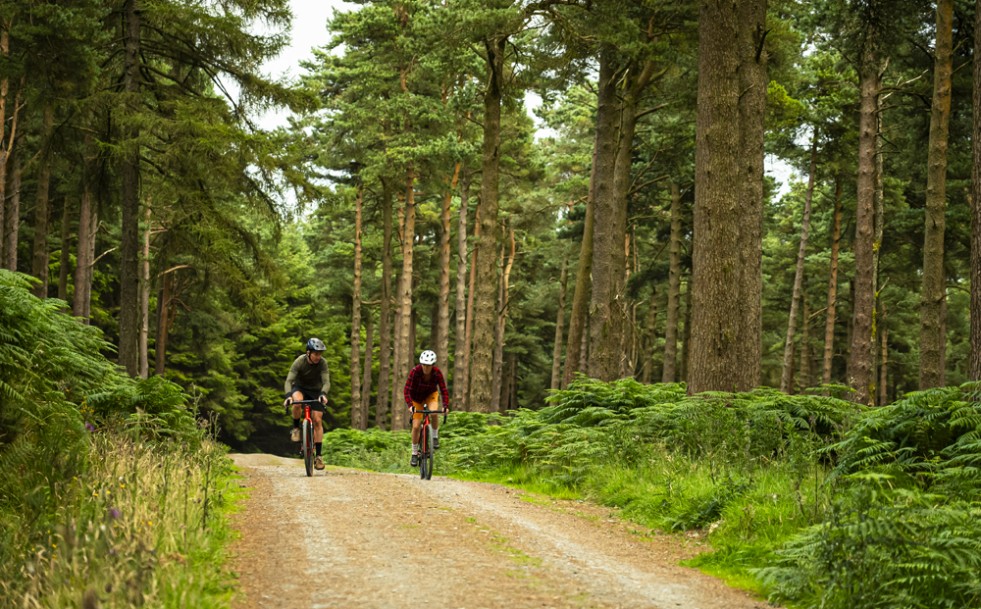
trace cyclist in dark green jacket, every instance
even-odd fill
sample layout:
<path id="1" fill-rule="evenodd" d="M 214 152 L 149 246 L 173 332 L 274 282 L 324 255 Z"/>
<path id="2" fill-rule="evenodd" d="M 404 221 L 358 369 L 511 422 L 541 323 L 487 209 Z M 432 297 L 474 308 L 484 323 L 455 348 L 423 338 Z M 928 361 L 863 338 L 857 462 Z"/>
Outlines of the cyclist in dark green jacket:
<path id="1" fill-rule="evenodd" d="M 323 353 L 327 348 L 319 338 L 310 338 L 306 344 L 306 354 L 298 356 L 291 366 L 284 387 L 286 399 L 284 403 L 286 407 L 292 406 L 293 427 L 291 431 L 291 440 L 298 443 L 300 439 L 300 422 L 303 415 L 302 405 L 293 403 L 304 400 L 318 400 L 310 405 L 314 431 L 314 439 L 316 456 L 314 465 L 319 470 L 325 469 L 321 454 L 323 434 L 322 421 L 330 385 L 330 376 L 327 363 L 323 358 Z"/>

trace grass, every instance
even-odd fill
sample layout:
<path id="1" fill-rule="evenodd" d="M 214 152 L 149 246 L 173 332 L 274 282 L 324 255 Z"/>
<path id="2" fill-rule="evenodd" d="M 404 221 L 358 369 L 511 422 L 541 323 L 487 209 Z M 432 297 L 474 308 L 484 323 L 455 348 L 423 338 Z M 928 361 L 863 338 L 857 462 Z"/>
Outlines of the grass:
<path id="1" fill-rule="evenodd" d="M 232 592 L 232 580 L 223 569 L 226 548 L 232 534 L 227 521 L 236 488 L 223 447 L 207 440 L 201 447 L 146 443 L 121 435 L 95 434 L 90 445 L 89 466 L 72 479 L 61 497 L 61 504 L 50 526 L 25 514 L 8 530 L 10 544 L 0 570 L 0 590 L 13 606 L 48 608 L 77 607 L 110 609 L 136 606 L 170 608 L 194 607 L 203 609 L 228 607 Z M 25 489 L 25 493 L 45 492 L 41 489 Z"/>

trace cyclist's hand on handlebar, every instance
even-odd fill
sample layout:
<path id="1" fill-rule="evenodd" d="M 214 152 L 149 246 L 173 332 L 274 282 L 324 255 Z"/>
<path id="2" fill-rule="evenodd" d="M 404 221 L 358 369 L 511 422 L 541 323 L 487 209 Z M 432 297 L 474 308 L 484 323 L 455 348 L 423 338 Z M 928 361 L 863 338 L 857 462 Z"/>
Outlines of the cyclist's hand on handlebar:
<path id="1" fill-rule="evenodd" d="M 326 405 L 328 401 L 327 396 L 322 394 L 321 394 L 318 399 L 321 404 Z"/>
<path id="2" fill-rule="evenodd" d="M 291 397 L 287 397 L 284 402 L 284 407 L 289 407 L 293 402 L 293 398 Z"/>

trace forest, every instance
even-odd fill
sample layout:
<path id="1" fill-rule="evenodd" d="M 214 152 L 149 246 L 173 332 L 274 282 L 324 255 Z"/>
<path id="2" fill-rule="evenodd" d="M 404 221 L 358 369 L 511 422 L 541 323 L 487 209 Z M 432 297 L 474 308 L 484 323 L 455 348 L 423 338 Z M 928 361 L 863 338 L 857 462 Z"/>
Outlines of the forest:
<path id="1" fill-rule="evenodd" d="M 35 295 L 63 300 L 68 313 L 103 331 L 120 366 L 133 376 L 163 375 L 191 392 L 200 411 L 219 415 L 224 439 L 237 444 L 266 436 L 278 423 L 271 411 L 289 362 L 311 335 L 326 340 L 332 379 L 332 426 L 404 428 L 399 384 L 421 349 L 433 348 L 450 383 L 454 408 L 485 413 L 535 407 L 580 374 L 596 379 L 686 383 L 691 393 L 774 387 L 790 394 L 832 384 L 848 387 L 859 404 L 885 404 L 914 390 L 977 379 L 972 263 L 973 6 L 966 2 L 751 2 L 727 10 L 676 2 L 361 2 L 324 23 L 323 42 L 292 83 L 262 70 L 289 39 L 287 2 L 3 2 L 0 147 L 2 267 L 31 276 Z M 273 107 L 293 112 L 287 127 L 263 131 L 256 117 Z M 784 185 L 763 172 L 766 157 L 792 168 Z"/>
<path id="2" fill-rule="evenodd" d="M 977 504 L 981 443 L 981 67 L 981 0 L 744 0 L 733 2 L 646 0 L 358 0 L 333 11 L 311 56 L 288 77 L 265 68 L 289 43 L 293 18 L 289 0 L 0 0 L 0 600 L 27 607 L 104 606 L 227 607 L 221 554 L 237 489 L 224 451 L 289 451 L 282 387 L 290 365 L 311 336 L 324 340 L 331 377 L 325 446 L 330 464 L 400 472 L 408 466 L 403 380 L 423 349 L 434 349 L 452 395 L 440 473 L 539 486 L 620 508 L 625 517 L 663 531 L 703 534 L 717 550 L 697 565 L 774 600 L 809 607 L 981 607 L 981 515 Z M 289 115 L 283 127 L 264 127 L 269 111 Z"/>

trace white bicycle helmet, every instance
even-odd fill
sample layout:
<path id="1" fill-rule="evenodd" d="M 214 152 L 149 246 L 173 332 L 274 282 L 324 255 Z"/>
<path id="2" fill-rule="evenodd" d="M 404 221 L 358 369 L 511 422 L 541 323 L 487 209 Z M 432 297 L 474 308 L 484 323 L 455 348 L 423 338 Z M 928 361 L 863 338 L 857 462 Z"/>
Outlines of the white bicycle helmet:
<path id="1" fill-rule="evenodd" d="M 426 350 L 421 353 L 419 358 L 419 362 L 424 365 L 432 365 L 436 363 L 437 359 L 436 353 L 431 350 Z"/>

